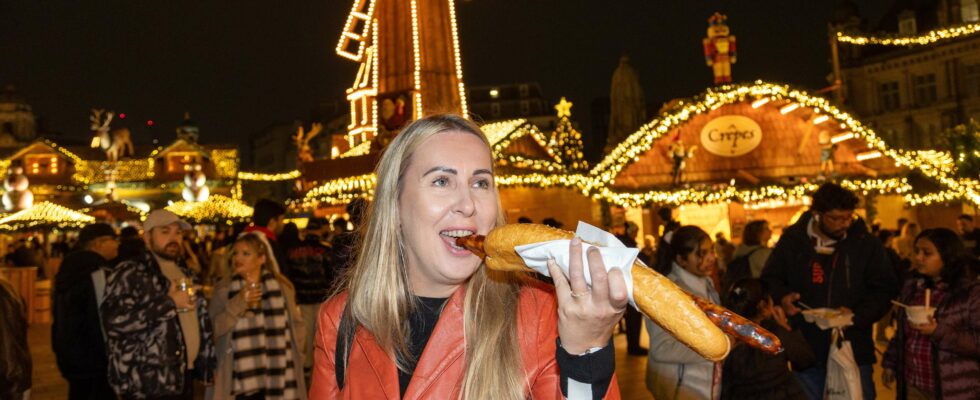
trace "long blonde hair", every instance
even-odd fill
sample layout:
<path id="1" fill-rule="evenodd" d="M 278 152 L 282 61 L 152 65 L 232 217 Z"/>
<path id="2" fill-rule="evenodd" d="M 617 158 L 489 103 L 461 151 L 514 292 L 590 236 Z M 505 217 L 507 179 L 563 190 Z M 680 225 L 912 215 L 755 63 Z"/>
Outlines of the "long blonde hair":
<path id="1" fill-rule="evenodd" d="M 404 129 L 386 149 L 376 169 L 377 181 L 374 200 L 369 208 L 364 224 L 359 229 L 359 254 L 340 288 L 348 290 L 349 314 L 343 318 L 349 318 L 372 333 L 376 342 L 393 357 L 400 370 L 407 371 L 414 362 L 408 349 L 409 317 L 415 308 L 401 245 L 403 241 L 398 204 L 402 188 L 402 180 L 416 150 L 426 139 L 443 132 L 455 131 L 473 134 L 483 140 L 489 153 L 490 145 L 482 131 L 472 122 L 456 115 L 434 115 L 416 121 Z M 520 399 L 525 397 L 525 379 L 517 337 L 517 302 L 522 276 L 491 271 L 482 264 L 467 282 L 463 306 L 466 364 L 460 392 L 462 399 L 500 398 L 505 399 Z M 497 226 L 504 223 L 498 200 Z"/>

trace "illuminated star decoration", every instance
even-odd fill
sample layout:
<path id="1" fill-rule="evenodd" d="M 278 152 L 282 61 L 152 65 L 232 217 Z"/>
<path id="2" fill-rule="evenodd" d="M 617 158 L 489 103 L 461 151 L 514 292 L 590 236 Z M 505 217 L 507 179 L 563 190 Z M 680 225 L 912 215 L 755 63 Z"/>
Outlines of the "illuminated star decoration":
<path id="1" fill-rule="evenodd" d="M 558 118 L 568 117 L 572 116 L 570 110 L 573 105 L 572 102 L 567 101 L 565 97 L 562 97 L 559 103 L 556 105 L 554 107 L 557 112 Z"/>

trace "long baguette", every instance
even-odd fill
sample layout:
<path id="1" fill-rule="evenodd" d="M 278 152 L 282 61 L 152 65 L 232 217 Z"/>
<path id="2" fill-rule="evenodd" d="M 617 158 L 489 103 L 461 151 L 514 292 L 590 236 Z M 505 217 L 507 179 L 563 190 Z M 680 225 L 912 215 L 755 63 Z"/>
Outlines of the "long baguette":
<path id="1" fill-rule="evenodd" d="M 631 271 L 634 285 L 633 294 L 634 300 L 642 313 L 646 315 L 681 342 L 706 359 L 716 361 L 724 359 L 730 350 L 730 341 L 723 331 L 710 320 L 691 296 L 667 278 L 651 269 L 635 263 Z M 489 268 L 505 271 L 524 271 L 528 268 L 515 250 L 516 246 L 553 240 L 572 239 L 575 233 L 536 224 L 509 224 L 493 229 L 480 244 L 479 237 L 462 238 L 459 242 L 469 248 L 482 249 L 485 262 Z"/>

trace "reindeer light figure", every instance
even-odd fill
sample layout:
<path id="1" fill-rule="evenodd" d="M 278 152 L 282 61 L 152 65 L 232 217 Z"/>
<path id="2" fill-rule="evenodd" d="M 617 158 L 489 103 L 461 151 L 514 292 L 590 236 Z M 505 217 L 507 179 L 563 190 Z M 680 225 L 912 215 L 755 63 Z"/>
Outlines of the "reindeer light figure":
<path id="1" fill-rule="evenodd" d="M 117 161 L 121 156 L 132 155 L 135 153 L 133 144 L 131 140 L 131 134 L 128 128 L 124 128 L 110 129 L 110 124 L 114 116 L 112 111 L 106 112 L 102 109 L 92 109 L 92 115 L 90 116 L 91 128 L 95 133 L 91 143 L 91 148 L 97 148 L 101 147 L 106 154 L 108 161 L 113 162 Z M 104 122 L 102 119 L 103 112 L 105 116 Z"/>
<path id="2" fill-rule="evenodd" d="M 313 123 L 309 132 L 305 133 L 302 124 L 297 129 L 297 133 L 293 138 L 298 150 L 297 158 L 301 162 L 312 162 L 314 159 L 313 151 L 309 144 L 310 140 L 317 136 L 322 130 L 322 124 L 318 123 Z"/>

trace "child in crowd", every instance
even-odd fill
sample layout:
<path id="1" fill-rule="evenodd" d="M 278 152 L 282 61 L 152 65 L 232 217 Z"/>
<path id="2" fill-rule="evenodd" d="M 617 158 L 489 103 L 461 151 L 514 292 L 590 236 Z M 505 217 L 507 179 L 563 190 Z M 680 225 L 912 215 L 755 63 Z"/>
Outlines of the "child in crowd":
<path id="1" fill-rule="evenodd" d="M 884 356 L 882 381 L 888 386 L 898 380 L 897 398 L 918 399 L 977 399 L 977 384 L 980 382 L 980 339 L 980 282 L 977 278 L 976 261 L 967 251 L 962 241 L 954 231 L 943 228 L 925 230 L 916 237 L 912 278 L 906 281 L 899 300 L 906 305 L 925 305 L 928 292 L 930 307 L 935 307 L 935 314 L 925 323 L 912 323 L 905 312 L 901 313 L 897 331 Z"/>
<path id="2" fill-rule="evenodd" d="M 786 366 L 790 363 L 794 370 L 809 368 L 815 361 L 815 356 L 803 337 L 798 331 L 793 331 L 781 307 L 775 306 L 767 284 L 760 279 L 749 278 L 736 281 L 724 299 L 724 305 L 734 312 L 748 318 L 776 335 L 780 340 L 785 350 L 779 354 L 772 355 L 736 341 L 729 356 L 724 360 L 721 399 L 751 399 L 755 400 L 776 399 L 806 399 L 805 394 L 797 379 Z"/>

